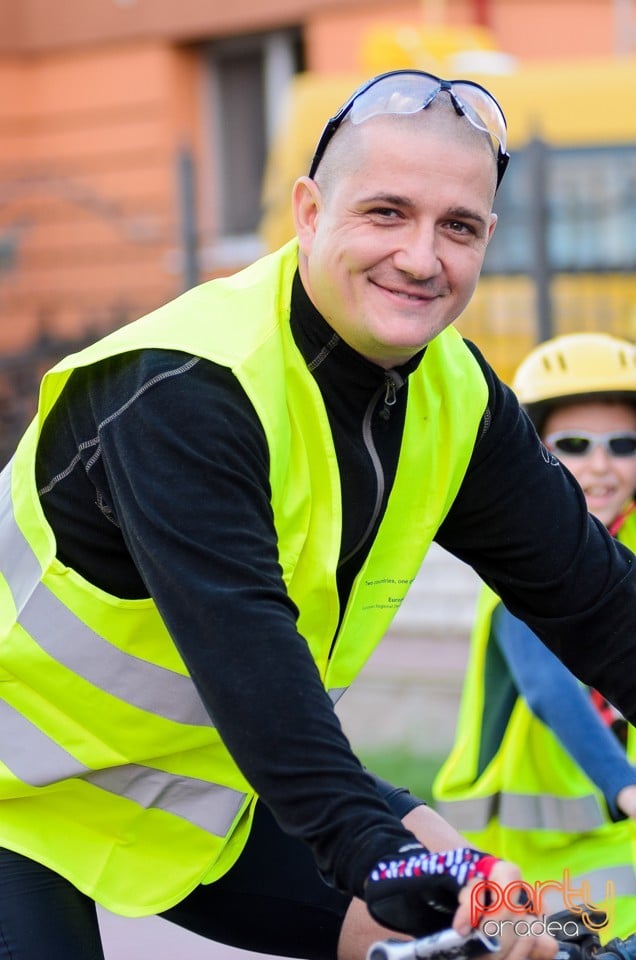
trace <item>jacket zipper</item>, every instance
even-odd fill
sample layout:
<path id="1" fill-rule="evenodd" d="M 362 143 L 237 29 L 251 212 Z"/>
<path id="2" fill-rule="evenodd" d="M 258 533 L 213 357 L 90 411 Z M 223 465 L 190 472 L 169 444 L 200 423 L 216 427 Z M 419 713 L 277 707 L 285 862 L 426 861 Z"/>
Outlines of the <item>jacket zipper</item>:
<path id="1" fill-rule="evenodd" d="M 373 417 L 381 400 L 383 404 L 379 411 L 379 416 L 385 421 L 390 418 L 391 408 L 395 405 L 397 392 L 404 384 L 406 380 L 393 370 L 387 370 L 384 382 L 374 393 L 365 412 L 362 423 L 362 436 L 374 470 L 376 479 L 376 497 L 373 509 L 367 526 L 362 536 L 349 553 L 341 558 L 340 565 L 344 564 L 362 548 L 369 538 L 374 528 L 381 509 L 385 490 L 385 480 L 381 461 L 378 455 L 373 438 Z"/>

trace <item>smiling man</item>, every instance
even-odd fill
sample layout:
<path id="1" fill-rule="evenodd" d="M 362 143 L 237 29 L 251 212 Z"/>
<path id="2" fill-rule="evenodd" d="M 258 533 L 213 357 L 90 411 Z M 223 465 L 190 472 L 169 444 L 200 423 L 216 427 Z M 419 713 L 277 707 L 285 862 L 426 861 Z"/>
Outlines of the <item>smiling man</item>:
<path id="1" fill-rule="evenodd" d="M 408 792 L 365 771 L 340 728 L 334 706 L 382 638 L 433 540 L 468 563 L 577 675 L 604 693 L 632 721 L 636 716 L 635 581 L 629 552 L 589 519 L 580 489 L 557 461 L 547 463 L 533 426 L 481 355 L 451 326 L 471 298 L 495 222 L 491 203 L 508 161 L 504 115 L 490 94 L 476 83 L 443 81 L 419 71 L 398 71 L 369 81 L 326 126 L 308 174 L 293 187 L 297 239 L 233 277 L 208 282 L 57 365 L 44 378 L 37 417 L 0 479 L 0 722 L 0 959 L 97 960 L 103 956 L 93 904 L 130 916 L 158 913 L 204 936 L 255 951 L 320 960 L 364 960 L 370 943 L 392 929 L 407 937 L 470 924 L 470 884 L 488 878 L 503 887 L 519 878 L 518 868 L 470 847 L 443 819 Z M 510 937 L 502 945 L 503 956 L 549 960 L 557 947 L 551 937 Z"/>
<path id="2" fill-rule="evenodd" d="M 293 207 L 300 248 L 300 276 L 313 303 L 343 340 L 371 361 L 387 369 L 405 362 L 460 315 L 474 292 L 488 243 L 497 223 L 492 207 L 496 184 L 496 170 L 490 138 L 457 115 L 444 97 L 438 97 L 419 115 L 377 115 L 356 126 L 347 122 L 327 148 L 314 179 L 302 177 L 294 187 Z"/>

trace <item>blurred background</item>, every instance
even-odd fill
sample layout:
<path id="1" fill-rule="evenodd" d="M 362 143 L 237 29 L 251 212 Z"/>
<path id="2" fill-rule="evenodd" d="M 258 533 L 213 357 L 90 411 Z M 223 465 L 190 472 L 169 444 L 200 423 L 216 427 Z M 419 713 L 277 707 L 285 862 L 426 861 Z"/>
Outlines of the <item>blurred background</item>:
<path id="1" fill-rule="evenodd" d="M 196 283 L 234 271 L 292 236 L 289 201 L 293 178 L 305 172 L 323 123 L 363 78 L 388 69 L 415 66 L 447 77 L 475 79 L 491 89 L 507 114 L 512 160 L 495 203 L 499 219 L 477 294 L 456 326 L 481 347 L 505 381 L 533 343 L 570 330 L 605 330 L 634 340 L 636 331 L 636 0 L 237 0 L 0 0 L 0 466 L 7 461 L 35 408 L 38 379 L 59 357 L 160 305 Z M 382 773 L 405 781 L 426 794 L 432 775 L 452 740 L 477 583 L 471 571 L 434 547 L 391 632 L 339 709 L 359 754 Z M 131 948 L 129 920 L 109 928 L 112 960 L 186 956 L 162 929 L 151 946 Z M 190 940 L 188 956 L 200 956 Z"/>
<path id="2" fill-rule="evenodd" d="M 42 368 L 70 349 L 144 313 L 197 282 L 235 270 L 290 237 L 289 195 L 294 178 L 305 171 L 323 123 L 362 78 L 406 65 L 484 82 L 500 100 L 507 116 L 513 158 L 496 202 L 500 218 L 477 295 L 457 326 L 480 345 L 505 380 L 533 342 L 570 329 L 601 329 L 631 338 L 636 330 L 636 15 L 635 0 L 266 0 L 56 0 L 0 0 L 0 463 L 5 461 L 34 406 L 34 388 Z"/>

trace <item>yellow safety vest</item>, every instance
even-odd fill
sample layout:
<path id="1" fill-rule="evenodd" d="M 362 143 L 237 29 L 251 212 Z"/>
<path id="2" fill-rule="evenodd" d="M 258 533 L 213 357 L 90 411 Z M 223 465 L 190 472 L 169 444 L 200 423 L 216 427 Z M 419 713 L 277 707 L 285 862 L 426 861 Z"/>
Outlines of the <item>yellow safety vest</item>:
<path id="1" fill-rule="evenodd" d="M 176 349 L 228 366 L 243 385 L 261 421 L 270 448 L 272 504 L 285 584 L 300 612 L 298 624 L 334 702 L 357 675 L 391 622 L 463 480 L 487 400 L 487 384 L 477 363 L 455 330 L 447 330 L 432 342 L 410 380 L 404 435 L 393 489 L 376 539 L 354 584 L 341 625 L 336 578 L 341 539 L 340 481 L 328 418 L 320 392 L 293 339 L 289 326 L 290 292 L 297 261 L 296 242 L 232 277 L 211 281 L 58 364 L 43 378 L 37 415 L 0 480 L 0 844 L 48 865 L 107 908 L 131 917 L 159 912 L 178 902 L 201 882 L 213 882 L 234 863 L 248 837 L 254 794 L 226 750 L 151 599 L 125 600 L 105 593 L 56 559 L 54 536 L 43 515 L 35 484 L 35 454 L 42 425 L 73 370 L 123 352 L 145 348 Z"/>
<path id="2" fill-rule="evenodd" d="M 632 819 L 612 821 L 603 795 L 564 748 L 553 732 L 532 713 L 524 699 L 520 696 L 502 658 L 490 659 L 496 646 L 491 637 L 492 616 L 501 599 L 485 586 L 479 598 L 454 747 L 435 779 L 433 791 L 437 809 L 476 847 L 518 864 L 527 883 L 562 881 L 565 869 L 569 872 L 572 888 L 580 891 L 583 880 L 587 881 L 591 902 L 607 909 L 612 924 L 599 932 L 603 941 L 613 936 L 626 936 L 634 932 L 636 913 L 636 825 Z M 497 669 L 497 696 L 504 700 L 507 692 L 514 704 L 496 752 L 481 773 L 477 770 L 483 730 L 485 676 L 488 669 Z M 617 538 L 636 551 L 636 514 L 629 515 Z M 545 888 L 542 900 L 547 913 L 565 908 L 557 889 Z M 636 731 L 630 725 L 627 750 L 630 762 L 636 762 Z M 573 895 L 572 903 L 581 903 L 580 895 Z"/>

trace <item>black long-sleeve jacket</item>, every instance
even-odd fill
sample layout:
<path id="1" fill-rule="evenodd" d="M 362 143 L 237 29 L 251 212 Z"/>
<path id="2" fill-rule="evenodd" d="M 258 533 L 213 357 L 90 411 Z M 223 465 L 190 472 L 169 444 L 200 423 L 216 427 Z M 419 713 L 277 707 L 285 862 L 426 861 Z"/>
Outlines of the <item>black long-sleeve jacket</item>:
<path id="1" fill-rule="evenodd" d="M 322 872 L 343 890 L 360 896 L 370 865 L 411 837 L 390 813 L 349 747 L 296 623 L 296 612 L 282 581 L 270 500 L 268 448 L 260 422 L 241 387 L 228 370 L 196 357 L 169 351 L 136 351 L 75 371 L 45 424 L 38 451 L 37 478 L 43 506 L 57 538 L 59 558 L 106 591 L 127 598 L 152 596 L 224 741 L 249 780 L 287 831 L 309 842 Z M 489 402 L 465 480 L 435 540 L 474 568 L 583 680 L 602 690 L 633 721 L 636 717 L 636 638 L 633 630 L 636 584 L 630 558 L 587 513 L 584 498 L 570 474 L 546 454 L 512 394 L 472 346 L 489 386 Z M 408 376 L 422 356 L 393 371 L 396 395 L 377 401 L 371 426 L 378 459 L 373 463 L 361 427 L 371 399 L 385 381 L 385 372 L 350 349 L 314 310 L 297 277 L 293 287 L 291 320 L 294 336 L 321 389 L 329 414 L 341 473 L 344 517 L 339 585 L 343 605 L 374 531 L 369 529 L 381 478 L 383 509 L 394 477 L 408 397 Z"/>

